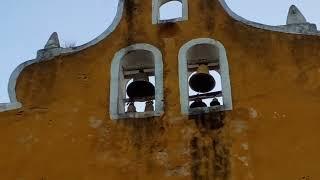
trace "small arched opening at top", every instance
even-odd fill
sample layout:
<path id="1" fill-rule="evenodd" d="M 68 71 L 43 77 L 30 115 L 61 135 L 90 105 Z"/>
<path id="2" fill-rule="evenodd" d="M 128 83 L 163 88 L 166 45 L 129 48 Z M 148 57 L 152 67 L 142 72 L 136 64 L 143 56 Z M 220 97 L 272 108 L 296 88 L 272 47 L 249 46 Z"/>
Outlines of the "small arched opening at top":
<path id="1" fill-rule="evenodd" d="M 152 15 L 152 23 L 154 24 L 158 24 L 162 23 L 171 22 L 184 21 L 188 19 L 188 4 L 187 0 L 153 0 Z"/>
<path id="2" fill-rule="evenodd" d="M 159 17 L 161 21 L 166 20 L 170 20 L 182 18 L 182 10 L 183 6 L 181 2 L 179 1 L 173 0 L 175 1 L 170 1 L 162 5 L 161 6 L 159 9 Z"/>
<path id="3" fill-rule="evenodd" d="M 229 75 L 228 63 L 225 49 L 221 43 L 212 39 L 206 38 L 198 38 L 190 41 L 183 45 L 179 53 L 179 70 L 180 92 L 181 109 L 183 114 L 197 114 L 206 112 L 232 110 L 232 106 L 231 91 Z"/>

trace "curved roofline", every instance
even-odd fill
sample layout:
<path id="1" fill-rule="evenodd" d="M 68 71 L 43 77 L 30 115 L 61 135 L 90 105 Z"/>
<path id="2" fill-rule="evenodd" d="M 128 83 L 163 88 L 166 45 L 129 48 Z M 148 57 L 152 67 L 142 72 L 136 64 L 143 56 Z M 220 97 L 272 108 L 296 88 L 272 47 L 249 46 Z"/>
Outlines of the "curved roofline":
<path id="1" fill-rule="evenodd" d="M 218 0 L 225 11 L 229 16 L 235 20 L 243 23 L 249 26 L 251 26 L 257 28 L 271 31 L 287 33 L 294 34 L 313 35 L 320 35 L 320 33 L 319 31 L 315 32 L 308 32 L 304 31 L 303 33 L 301 32 L 294 31 L 290 25 L 289 26 L 285 25 L 275 26 L 267 25 L 251 21 L 244 18 L 240 16 L 233 11 L 229 7 L 225 1 L 226 0 Z M 297 26 L 300 24 L 295 24 L 292 26 Z M 316 26 L 313 24 L 307 23 L 306 24 L 312 25 Z"/>
<path id="2" fill-rule="evenodd" d="M 111 24 L 105 31 L 94 39 L 82 45 L 76 47 L 70 48 L 56 48 L 49 50 L 49 57 L 44 56 L 40 56 L 35 59 L 27 61 L 19 65 L 13 72 L 10 77 L 8 85 L 8 92 L 10 100 L 10 103 L 0 103 L 0 112 L 21 108 L 22 107 L 21 103 L 17 101 L 15 88 L 17 80 L 20 74 L 24 68 L 32 64 L 42 61 L 50 60 L 59 55 L 69 54 L 77 52 L 85 49 L 97 44 L 110 35 L 116 28 L 120 22 L 123 14 L 124 4 L 125 0 L 119 0 L 118 3 L 116 15 Z M 228 5 L 226 4 L 225 0 L 218 0 L 221 5 L 228 15 L 235 20 L 256 28 L 262 29 L 279 32 L 294 34 L 319 35 L 320 35 L 320 31 L 314 32 L 306 32 L 300 33 L 292 30 L 292 26 L 279 26 L 274 26 L 266 25 L 250 21 L 238 15 L 230 9 Z M 309 23 L 306 25 L 314 25 Z M 295 23 L 293 26 L 296 26 Z"/>
<path id="3" fill-rule="evenodd" d="M 116 28 L 120 22 L 122 17 L 124 5 L 124 0 L 119 0 L 118 3 L 116 15 L 111 24 L 105 31 L 94 39 L 90 41 L 89 42 L 79 46 L 71 48 L 56 48 L 52 50 L 55 52 L 53 52 L 51 57 L 44 59 L 42 58 L 44 57 L 38 57 L 35 59 L 29 60 L 17 66 L 13 72 L 12 73 L 9 80 L 8 87 L 8 91 L 10 102 L 8 103 L 0 103 L 0 112 L 2 112 L 21 108 L 22 104 L 17 100 L 15 88 L 16 88 L 16 83 L 19 76 L 23 69 L 32 64 L 40 62 L 40 61 L 49 60 L 53 59 L 56 56 L 66 54 L 74 53 L 85 49 L 97 44 L 110 35 Z"/>
<path id="4" fill-rule="evenodd" d="M 118 2 L 117 11 L 115 17 L 112 22 L 110 26 L 101 34 L 94 39 L 90 41 L 89 42 L 79 46 L 72 48 L 68 48 L 63 51 L 62 50 L 62 54 L 67 53 L 71 53 L 75 52 L 80 51 L 87 48 L 97 44 L 98 43 L 110 35 L 116 28 L 120 22 L 122 17 L 124 6 L 124 1 L 126 0 L 119 0 Z"/>
<path id="5" fill-rule="evenodd" d="M 50 60 L 59 55 L 74 53 L 85 49 L 95 45 L 110 35 L 116 28 L 120 22 L 121 20 L 125 0 L 119 0 L 116 15 L 111 24 L 105 31 L 94 39 L 90 41 L 89 42 L 79 46 L 71 48 L 56 48 L 51 50 L 55 52 L 52 52 L 50 57 L 46 57 L 44 58 L 43 56 L 24 62 L 16 67 L 16 68 L 12 73 L 9 80 L 8 87 L 8 91 L 10 102 L 8 103 L 0 103 L 0 112 L 8 111 L 21 108 L 22 104 L 17 100 L 16 94 L 16 90 L 15 90 L 18 77 L 23 70 L 23 69 L 32 64 L 39 63 L 37 62 Z"/>

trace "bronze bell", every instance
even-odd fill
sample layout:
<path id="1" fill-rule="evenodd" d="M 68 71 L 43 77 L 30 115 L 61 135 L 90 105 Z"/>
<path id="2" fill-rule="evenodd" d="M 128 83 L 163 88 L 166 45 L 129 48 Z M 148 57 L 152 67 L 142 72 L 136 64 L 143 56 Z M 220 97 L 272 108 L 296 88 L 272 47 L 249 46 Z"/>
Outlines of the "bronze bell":
<path id="1" fill-rule="evenodd" d="M 214 98 L 210 103 L 211 108 L 212 107 L 216 106 L 220 106 L 221 105 L 219 101 L 217 100 L 219 99 Z"/>
<path id="2" fill-rule="evenodd" d="M 190 106 L 190 108 L 206 107 L 207 107 L 206 103 L 205 103 L 200 99 L 196 99 Z"/>
<path id="3" fill-rule="evenodd" d="M 153 84 L 149 82 L 149 78 L 147 74 L 142 71 L 144 70 L 140 70 L 134 77 L 133 82 L 128 85 L 127 89 L 127 93 L 130 98 L 137 98 L 150 97 L 155 95 L 155 88 Z"/>
<path id="4" fill-rule="evenodd" d="M 205 93 L 210 91 L 214 88 L 216 83 L 212 75 L 209 74 L 209 69 L 207 65 L 203 64 L 201 64 L 198 68 L 196 73 L 190 78 L 189 83 L 190 86 L 192 90 L 193 90 L 200 93 Z"/>
<path id="5" fill-rule="evenodd" d="M 152 111 L 154 111 L 153 101 L 151 100 L 149 101 L 147 101 L 146 104 L 145 108 L 145 112 Z"/>

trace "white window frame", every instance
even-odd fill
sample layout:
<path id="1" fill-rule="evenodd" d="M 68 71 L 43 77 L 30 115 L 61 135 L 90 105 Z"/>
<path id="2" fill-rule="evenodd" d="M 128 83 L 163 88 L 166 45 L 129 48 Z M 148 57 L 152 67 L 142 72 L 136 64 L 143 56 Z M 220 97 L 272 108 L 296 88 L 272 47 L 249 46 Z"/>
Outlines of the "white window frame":
<path id="1" fill-rule="evenodd" d="M 173 22 L 184 21 L 188 20 L 188 0 L 152 0 L 152 24 L 159 24 L 169 22 Z M 182 3 L 182 17 L 173 19 L 165 20 L 160 20 L 160 7 L 164 4 L 171 1 L 178 1 Z"/>
<path id="2" fill-rule="evenodd" d="M 187 53 L 189 49 L 196 45 L 209 44 L 213 45 L 219 49 L 219 61 L 221 81 L 222 90 L 223 104 L 220 109 L 214 109 L 217 111 L 223 111 L 232 110 L 232 100 L 230 80 L 229 73 L 229 69 L 227 57 L 225 48 L 220 42 L 213 39 L 207 38 L 197 38 L 199 39 L 194 39 L 184 44 L 181 48 L 179 52 L 179 76 L 180 94 L 180 98 L 181 110 L 182 114 L 187 115 L 192 114 L 190 110 L 189 103 L 189 95 L 188 74 L 189 76 L 188 70 Z M 204 112 L 209 112 L 212 110 L 210 106 L 206 108 L 203 108 Z"/>
<path id="3" fill-rule="evenodd" d="M 110 75 L 111 75 L 110 84 L 110 117 L 114 120 L 118 119 L 131 118 L 143 118 L 159 116 L 163 115 L 163 66 L 162 55 L 160 51 L 155 47 L 149 44 L 142 43 L 138 44 L 135 44 L 122 49 L 116 53 L 112 61 Z M 120 95 L 120 85 L 122 79 L 119 75 L 122 71 L 120 67 L 121 61 L 125 55 L 129 52 L 136 50 L 145 50 L 150 52 L 154 55 L 155 75 L 155 111 L 149 112 L 122 113 L 120 113 L 119 108 L 123 108 L 123 100 Z"/>

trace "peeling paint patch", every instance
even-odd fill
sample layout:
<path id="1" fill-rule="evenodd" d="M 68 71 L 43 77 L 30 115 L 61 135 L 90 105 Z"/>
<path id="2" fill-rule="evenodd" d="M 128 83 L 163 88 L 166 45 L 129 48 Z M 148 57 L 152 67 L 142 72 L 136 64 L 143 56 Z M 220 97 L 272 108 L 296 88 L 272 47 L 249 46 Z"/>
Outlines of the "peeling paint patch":
<path id="1" fill-rule="evenodd" d="M 299 179 L 304 180 L 311 180 L 313 178 L 310 176 L 303 176 Z"/>
<path id="2" fill-rule="evenodd" d="M 168 176 L 189 176 L 190 174 L 189 170 L 190 168 L 188 164 L 186 164 L 182 166 L 178 166 L 171 169 L 168 169 L 165 175 Z"/>
<path id="3" fill-rule="evenodd" d="M 257 118 L 258 114 L 256 110 L 255 109 L 251 107 L 250 109 L 249 107 L 249 113 L 250 117 L 254 119 Z"/>
<path id="4" fill-rule="evenodd" d="M 248 166 L 249 165 L 248 160 L 249 159 L 245 156 L 239 156 L 241 157 L 236 157 L 246 166 Z"/>
<path id="5" fill-rule="evenodd" d="M 103 123 L 103 121 L 101 120 L 96 119 L 93 117 L 92 116 L 89 120 L 89 125 L 90 127 L 95 129 L 100 127 Z"/>
<path id="6" fill-rule="evenodd" d="M 33 143 L 34 142 L 34 138 L 32 134 L 29 135 L 24 137 L 19 138 L 18 141 L 18 142 L 22 144 L 26 144 Z"/>
<path id="7" fill-rule="evenodd" d="M 277 112 L 273 112 L 273 117 L 272 115 L 273 119 L 282 119 L 288 117 L 286 116 L 288 115 Z"/>
<path id="8" fill-rule="evenodd" d="M 39 142 L 39 138 L 35 137 L 31 134 L 23 137 L 18 138 L 17 141 L 20 144 L 24 145 L 24 147 L 25 147 L 27 151 L 31 151 L 34 144 Z"/>
<path id="9" fill-rule="evenodd" d="M 195 130 L 191 128 L 186 127 L 186 128 L 181 129 L 181 133 L 184 135 L 182 136 L 184 139 L 188 139 L 193 138 L 191 137 L 195 134 Z"/>
<path id="10" fill-rule="evenodd" d="M 245 150 L 247 151 L 248 149 L 248 143 L 244 143 L 240 145 L 242 146 L 241 147 Z"/>
<path id="11" fill-rule="evenodd" d="M 248 129 L 247 123 L 245 121 L 241 121 L 240 120 L 233 122 L 232 127 L 232 128 L 235 132 L 236 133 L 241 133 L 246 130 Z"/>
<path id="12" fill-rule="evenodd" d="M 166 165 L 168 162 L 168 156 L 167 152 L 161 151 L 157 153 L 156 154 L 156 160 L 162 165 Z"/>

